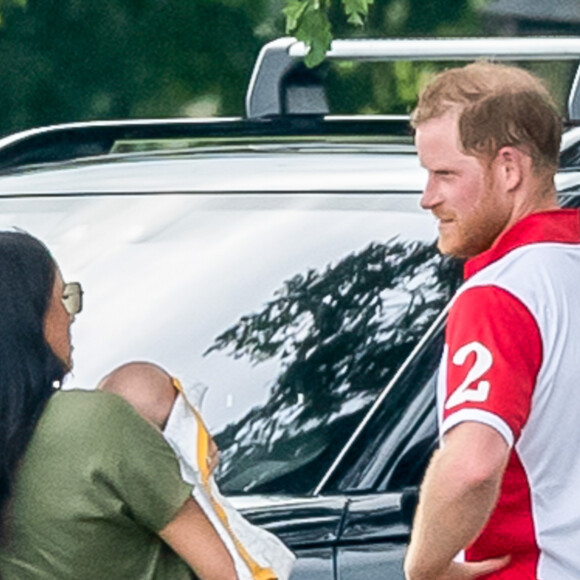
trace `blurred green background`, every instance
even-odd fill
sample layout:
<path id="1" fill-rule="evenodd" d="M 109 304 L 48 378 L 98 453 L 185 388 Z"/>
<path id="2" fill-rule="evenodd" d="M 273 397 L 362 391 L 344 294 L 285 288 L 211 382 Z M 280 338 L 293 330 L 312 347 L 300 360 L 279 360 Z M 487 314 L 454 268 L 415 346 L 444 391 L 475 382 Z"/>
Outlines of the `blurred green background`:
<path id="1" fill-rule="evenodd" d="M 51 0 L 0 0 L 0 135 L 40 125 L 99 119 L 225 115 L 232 116 L 242 115 L 245 92 L 255 58 L 263 43 L 285 34 L 284 0 Z M 363 29 L 348 24 L 338 0 L 331 6 L 330 15 L 334 37 L 470 36 L 502 33 L 482 11 L 492 0 L 374 0 Z M 406 113 L 415 101 L 418 82 L 433 65 L 399 64 L 356 65 L 344 63 L 329 73 L 330 98 L 333 111 L 341 113 Z M 571 68 L 558 69 L 548 64 L 543 69 L 559 86 L 561 78 L 569 78 Z"/>

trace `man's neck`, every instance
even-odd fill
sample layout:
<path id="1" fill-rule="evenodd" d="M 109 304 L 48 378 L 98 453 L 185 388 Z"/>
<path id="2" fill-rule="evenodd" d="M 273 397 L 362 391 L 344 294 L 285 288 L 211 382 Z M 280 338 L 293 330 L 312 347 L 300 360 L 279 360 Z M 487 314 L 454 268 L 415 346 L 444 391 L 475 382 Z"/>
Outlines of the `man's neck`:
<path id="1" fill-rule="evenodd" d="M 503 231 L 510 229 L 513 225 L 529 215 L 540 212 L 555 210 L 559 209 L 556 190 L 552 179 L 548 180 L 539 178 L 533 179 L 518 192 L 514 192 L 515 200 L 512 213 Z"/>

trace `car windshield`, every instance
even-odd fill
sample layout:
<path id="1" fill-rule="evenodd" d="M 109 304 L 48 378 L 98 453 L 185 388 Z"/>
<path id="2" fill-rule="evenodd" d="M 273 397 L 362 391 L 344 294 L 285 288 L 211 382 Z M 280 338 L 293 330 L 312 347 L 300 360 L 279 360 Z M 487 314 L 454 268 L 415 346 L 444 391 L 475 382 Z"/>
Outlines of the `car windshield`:
<path id="1" fill-rule="evenodd" d="M 315 486 L 378 393 L 410 351 L 453 292 L 447 265 L 434 248 L 435 229 L 432 217 L 418 207 L 417 193 L 358 193 L 277 194 L 249 193 L 43 196 L 0 200 L 0 229 L 21 228 L 42 239 L 52 251 L 67 280 L 80 280 L 85 292 L 84 309 L 72 326 L 75 364 L 64 388 L 94 388 L 100 378 L 115 366 L 131 360 L 153 360 L 181 379 L 192 398 L 201 402 L 203 416 L 222 450 L 218 479 L 226 493 L 274 492 L 306 493 Z"/>

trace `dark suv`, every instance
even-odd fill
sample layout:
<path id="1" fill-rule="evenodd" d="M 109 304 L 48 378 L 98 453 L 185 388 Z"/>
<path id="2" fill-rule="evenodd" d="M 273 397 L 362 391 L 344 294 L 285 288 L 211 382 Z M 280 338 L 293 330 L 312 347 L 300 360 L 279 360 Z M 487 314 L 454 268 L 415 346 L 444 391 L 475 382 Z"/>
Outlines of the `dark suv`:
<path id="1" fill-rule="evenodd" d="M 417 205 L 426 176 L 417 159 L 406 117 L 334 117 L 329 115 L 320 73 L 302 68 L 303 45 L 282 38 L 263 49 L 251 80 L 245 119 L 100 122 L 37 129 L 0 140 L 0 228 L 20 227 L 43 239 L 53 251 L 66 278 L 82 280 L 87 306 L 73 326 L 75 369 L 68 387 L 92 388 L 113 366 L 132 359 L 153 359 L 181 378 L 189 392 L 201 401 L 203 412 L 223 452 L 218 476 L 222 488 L 254 521 L 279 535 L 299 555 L 292 578 L 307 580 L 399 579 L 419 483 L 436 442 L 434 383 L 442 347 L 446 305 L 461 281 L 461 263 L 439 257 L 435 245 L 435 220 Z M 473 39 L 409 41 L 337 41 L 328 58 L 391 59 L 467 59 L 490 54 L 499 58 L 580 58 L 580 39 Z M 572 126 L 580 117 L 580 93 L 577 79 L 570 96 L 569 126 L 562 143 L 562 165 L 557 181 L 563 205 L 580 206 L 579 131 Z"/>

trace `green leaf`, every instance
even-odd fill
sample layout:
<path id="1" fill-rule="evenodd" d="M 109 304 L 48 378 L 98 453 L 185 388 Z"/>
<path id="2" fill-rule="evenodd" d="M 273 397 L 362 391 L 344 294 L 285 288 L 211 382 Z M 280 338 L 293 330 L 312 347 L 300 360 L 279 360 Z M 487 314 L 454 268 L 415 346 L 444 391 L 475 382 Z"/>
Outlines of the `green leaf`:
<path id="1" fill-rule="evenodd" d="M 314 67 L 321 63 L 324 59 L 332 41 L 332 33 L 327 11 L 325 8 L 316 9 L 310 6 L 303 14 L 295 33 L 297 39 L 303 41 L 309 49 L 305 59 L 305 64 L 309 67 Z"/>
<path id="2" fill-rule="evenodd" d="M 286 0 L 286 5 L 283 11 L 286 18 L 286 32 L 293 35 L 299 40 L 305 43 L 308 49 L 305 59 L 305 64 L 309 67 L 314 67 L 323 61 L 332 40 L 331 26 L 328 15 L 329 0 Z"/>
<path id="3" fill-rule="evenodd" d="M 342 0 L 343 7 L 349 23 L 356 26 L 364 26 L 364 19 L 368 14 L 369 6 L 374 3 L 374 0 Z"/>
<path id="4" fill-rule="evenodd" d="M 283 12 L 286 18 L 286 33 L 293 34 L 299 26 L 300 21 L 304 12 L 308 8 L 309 4 L 308 0 L 286 0 L 286 5 L 283 10 Z"/>

